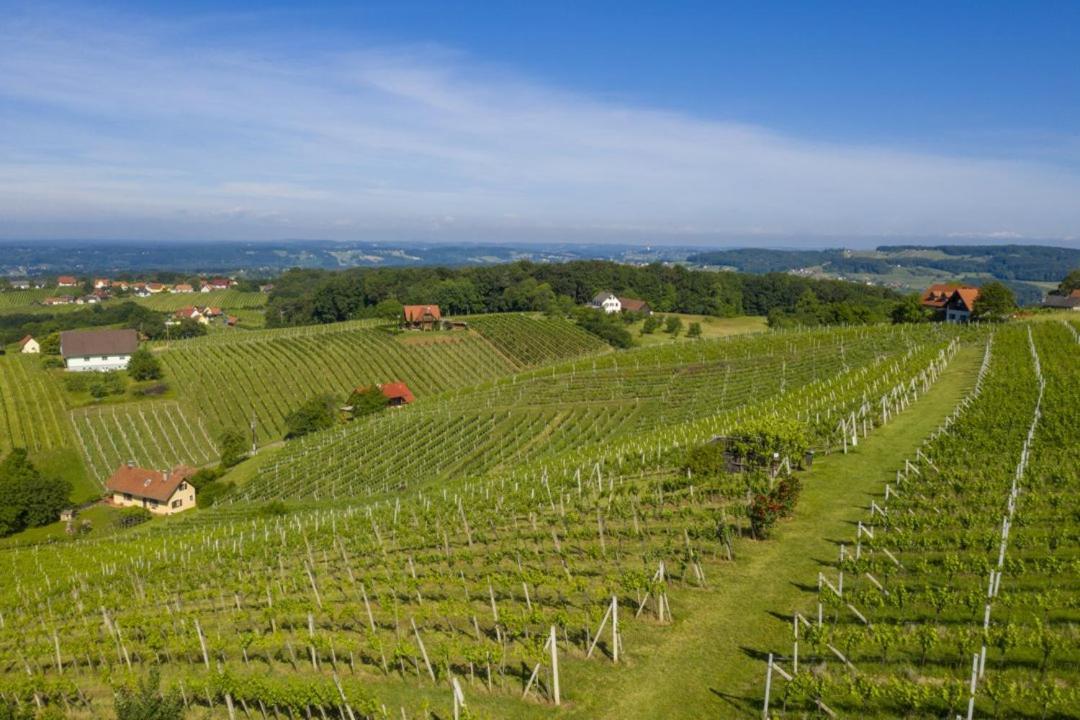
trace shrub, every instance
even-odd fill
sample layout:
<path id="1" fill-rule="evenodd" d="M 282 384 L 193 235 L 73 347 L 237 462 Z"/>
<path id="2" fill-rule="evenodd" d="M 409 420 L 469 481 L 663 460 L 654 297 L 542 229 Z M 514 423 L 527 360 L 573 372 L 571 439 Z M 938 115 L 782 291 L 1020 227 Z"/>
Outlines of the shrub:
<path id="1" fill-rule="evenodd" d="M 756 494 L 747 510 L 748 515 L 754 536 L 760 539 L 767 538 L 776 521 L 783 515 L 783 508 L 772 494 Z"/>
<path id="2" fill-rule="evenodd" d="M 148 677 L 140 682 L 137 688 L 122 687 L 116 692 L 115 708 L 117 720 L 182 720 L 185 710 L 182 698 L 174 691 L 163 695 L 160 690 L 160 676 L 158 668 L 152 668 Z"/>
<path id="3" fill-rule="evenodd" d="M 168 390 L 168 384 L 160 382 L 137 387 L 132 390 L 132 393 L 137 396 L 144 397 L 154 397 L 164 395 Z"/>
<path id="4" fill-rule="evenodd" d="M 203 507 L 211 507 L 224 497 L 230 494 L 235 487 L 233 483 L 229 482 L 211 482 L 202 490 L 198 492 L 197 499 L 198 506 Z"/>
<path id="5" fill-rule="evenodd" d="M 139 507 L 128 507 L 121 510 L 115 522 L 116 526 L 122 528 L 131 528 L 146 522 L 153 518 L 149 510 Z"/>
<path id="6" fill-rule="evenodd" d="M 660 319 L 654 316 L 647 316 L 644 321 L 641 330 L 641 334 L 653 334 L 660 325 Z"/>
<path id="7" fill-rule="evenodd" d="M 776 485 L 771 494 L 776 501 L 781 507 L 783 516 L 786 517 L 792 514 L 796 505 L 802 489 L 802 483 L 800 479 L 793 475 L 789 475 L 782 478 Z"/>
<path id="8" fill-rule="evenodd" d="M 236 429 L 226 429 L 219 437 L 220 463 L 223 468 L 229 468 L 236 465 L 246 458 L 248 449 L 247 437 L 240 431 Z"/>
<path id="9" fill-rule="evenodd" d="M 700 322 L 690 322 L 687 332 L 687 337 L 696 338 L 702 336 L 702 327 Z"/>
<path id="10" fill-rule="evenodd" d="M 684 465 L 684 469 L 690 470 L 694 476 L 709 476 L 725 472 L 727 464 L 726 451 L 725 445 L 720 442 L 712 442 L 692 448 L 687 455 Z"/>
<path id="11" fill-rule="evenodd" d="M 675 337 L 681 332 L 683 325 L 681 318 L 674 316 L 668 316 L 665 322 L 665 326 L 664 331 L 669 334 Z"/>
<path id="12" fill-rule="evenodd" d="M 156 380 L 162 378 L 162 369 L 159 361 L 148 349 L 141 347 L 136 350 L 132 355 L 127 366 L 127 370 L 130 377 L 138 381 Z"/>
<path id="13" fill-rule="evenodd" d="M 290 439 L 299 437 L 320 430 L 327 429 L 333 426 L 336 418 L 335 402 L 333 397 L 329 395 L 321 395 L 310 399 L 293 412 L 286 416 L 285 421 L 287 430 L 285 438 Z"/>
<path id="14" fill-rule="evenodd" d="M 354 419 L 375 413 L 385 408 L 389 401 L 388 399 L 377 386 L 373 385 L 368 387 L 355 390 L 349 397 L 348 403 L 352 408 L 351 414 Z"/>

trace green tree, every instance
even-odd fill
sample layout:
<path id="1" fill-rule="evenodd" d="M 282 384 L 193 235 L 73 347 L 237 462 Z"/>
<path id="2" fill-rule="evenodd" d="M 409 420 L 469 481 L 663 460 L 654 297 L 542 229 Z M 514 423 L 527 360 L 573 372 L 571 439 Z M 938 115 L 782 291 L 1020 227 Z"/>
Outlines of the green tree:
<path id="1" fill-rule="evenodd" d="M 641 330 L 641 334 L 653 334 L 660 325 L 661 324 L 660 319 L 655 316 L 647 316 L 644 321 Z"/>
<path id="2" fill-rule="evenodd" d="M 375 413 L 385 408 L 388 403 L 388 399 L 376 385 L 355 389 L 346 403 L 352 407 L 352 417 L 357 418 Z"/>
<path id="3" fill-rule="evenodd" d="M 972 315 L 974 319 L 993 321 L 1004 321 L 1016 308 L 1016 299 L 1011 289 L 1001 282 L 995 281 L 981 287 L 979 295 L 974 304 Z"/>
<path id="4" fill-rule="evenodd" d="M 0 464 L 0 535 L 10 534 L 28 527 L 35 527 L 55 522 L 61 510 L 69 505 L 69 498 L 72 488 L 70 483 L 65 480 L 44 476 L 30 463 L 26 449 L 14 448 Z"/>
<path id="5" fill-rule="evenodd" d="M 702 334 L 702 327 L 700 322 L 690 322 L 687 332 L 687 337 L 692 338 L 699 338 Z"/>
<path id="6" fill-rule="evenodd" d="M 1057 289 L 1058 295 L 1068 295 L 1075 290 L 1080 289 L 1080 267 L 1070 271 L 1061 281 Z"/>
<path id="7" fill-rule="evenodd" d="M 184 704 L 179 694 L 175 690 L 164 695 L 160 690 L 160 672 L 155 666 L 150 671 L 149 676 L 140 681 L 138 687 L 134 689 L 123 687 L 116 692 L 115 707 L 117 720 L 182 720 L 184 715 Z"/>
<path id="8" fill-rule="evenodd" d="M 912 294 L 907 296 L 895 305 L 890 313 L 892 322 L 898 324 L 920 323 L 929 321 L 929 314 L 926 308 L 921 305 L 920 297 L 916 294 Z"/>
<path id="9" fill-rule="evenodd" d="M 285 422 L 287 431 L 285 437 L 289 439 L 303 436 L 312 432 L 329 428 L 334 425 L 336 417 L 336 404 L 332 395 L 321 395 L 310 399 L 285 417 Z"/>
<path id="10" fill-rule="evenodd" d="M 664 331 L 669 334 L 675 337 L 681 332 L 683 325 L 681 318 L 674 316 L 668 316 L 665 323 Z"/>
<path id="11" fill-rule="evenodd" d="M 129 361 L 127 369 L 129 376 L 136 381 L 156 380 L 162 378 L 162 369 L 159 361 L 146 347 L 139 347 L 132 355 Z"/>
<path id="12" fill-rule="evenodd" d="M 395 298 L 386 298 L 375 305 L 373 312 L 375 317 L 387 320 L 397 320 L 402 317 L 403 309 L 403 305 Z"/>
<path id="13" fill-rule="evenodd" d="M 244 433 L 236 429 L 226 429 L 219 437 L 220 464 L 223 468 L 231 468 L 246 458 L 248 447 L 247 439 Z"/>

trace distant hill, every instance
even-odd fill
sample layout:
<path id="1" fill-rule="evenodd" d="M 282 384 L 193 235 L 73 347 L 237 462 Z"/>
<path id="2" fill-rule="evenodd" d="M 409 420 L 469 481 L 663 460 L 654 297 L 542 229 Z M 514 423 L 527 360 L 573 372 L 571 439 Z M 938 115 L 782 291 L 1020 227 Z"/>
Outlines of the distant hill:
<path id="1" fill-rule="evenodd" d="M 1072 268 L 1080 267 L 1080 249 L 1033 245 L 884 245 L 871 250 L 826 249 L 822 250 L 779 250 L 750 248 L 702 252 L 689 256 L 686 261 L 693 265 L 723 267 L 749 273 L 790 272 L 808 276 L 871 282 L 900 290 L 915 290 L 933 282 L 952 280 L 980 284 L 996 278 L 1011 286 L 1022 303 L 1037 302 L 1045 292 L 1047 283 L 1055 284 Z"/>

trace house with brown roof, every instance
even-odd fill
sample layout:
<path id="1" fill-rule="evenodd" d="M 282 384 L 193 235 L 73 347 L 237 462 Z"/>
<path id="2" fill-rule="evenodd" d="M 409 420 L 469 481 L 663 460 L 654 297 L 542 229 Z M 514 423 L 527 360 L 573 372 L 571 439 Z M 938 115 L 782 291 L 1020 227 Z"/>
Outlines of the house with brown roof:
<path id="1" fill-rule="evenodd" d="M 646 301 L 638 299 L 625 297 L 618 297 L 623 312 L 636 313 L 646 315 L 652 315 L 652 309 Z"/>
<path id="2" fill-rule="evenodd" d="M 40 353 L 40 344 L 32 336 L 28 335 L 19 340 L 18 346 L 21 353 L 28 354 L 35 354 Z"/>
<path id="3" fill-rule="evenodd" d="M 59 276 L 57 279 L 57 287 L 74 287 L 78 285 L 78 279 L 73 276 L 68 276 Z"/>
<path id="4" fill-rule="evenodd" d="M 968 287 L 962 287 L 954 290 L 944 306 L 944 318 L 947 323 L 964 323 L 969 322 L 980 292 L 978 288 Z"/>
<path id="5" fill-rule="evenodd" d="M 187 319 L 194 320 L 205 325 L 209 323 L 209 320 L 203 312 L 196 307 L 190 306 L 176 310 L 174 313 L 174 318 L 178 320 L 183 320 Z"/>
<path id="6" fill-rule="evenodd" d="M 110 330 L 65 331 L 60 334 L 60 349 L 67 370 L 75 372 L 94 371 L 112 371 L 126 368 L 131 356 L 138 347 L 138 336 L 134 329 L 108 329 Z"/>
<path id="7" fill-rule="evenodd" d="M 101 290 L 110 288 L 112 285 L 112 281 L 107 278 L 96 278 L 94 281 L 93 286 L 95 290 Z"/>
<path id="8" fill-rule="evenodd" d="M 67 295 L 61 295 L 57 296 L 53 296 L 47 297 L 42 300 L 42 305 L 48 306 L 61 305 L 66 305 L 74 303 L 75 301 L 74 297 Z"/>
<path id="9" fill-rule="evenodd" d="M 441 324 L 441 312 L 438 305 L 405 305 L 403 308 L 403 327 L 414 329 L 427 330 L 437 329 Z"/>
<path id="10" fill-rule="evenodd" d="M 177 294 L 184 294 L 193 293 L 194 289 L 192 285 L 185 283 L 180 283 L 173 286 L 170 292 Z"/>
<path id="11" fill-rule="evenodd" d="M 170 515 L 196 507 L 196 491 L 188 480 L 197 470 L 180 464 L 170 470 L 160 471 L 137 467 L 132 461 L 119 467 L 106 482 L 107 502 L 118 507 L 141 507 L 155 514 Z"/>

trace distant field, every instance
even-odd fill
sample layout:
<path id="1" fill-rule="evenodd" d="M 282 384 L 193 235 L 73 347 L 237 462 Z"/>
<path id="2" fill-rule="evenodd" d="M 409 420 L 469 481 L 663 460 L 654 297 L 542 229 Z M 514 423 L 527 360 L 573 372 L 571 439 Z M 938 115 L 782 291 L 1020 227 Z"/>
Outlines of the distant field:
<path id="1" fill-rule="evenodd" d="M 223 290 L 206 293 L 197 292 L 191 293 L 177 294 L 165 292 L 142 298 L 131 298 L 134 302 L 154 310 L 165 312 L 192 306 L 212 306 L 227 309 L 253 309 L 265 307 L 268 299 L 268 294 L 259 292 L 243 292 L 236 290 Z"/>

